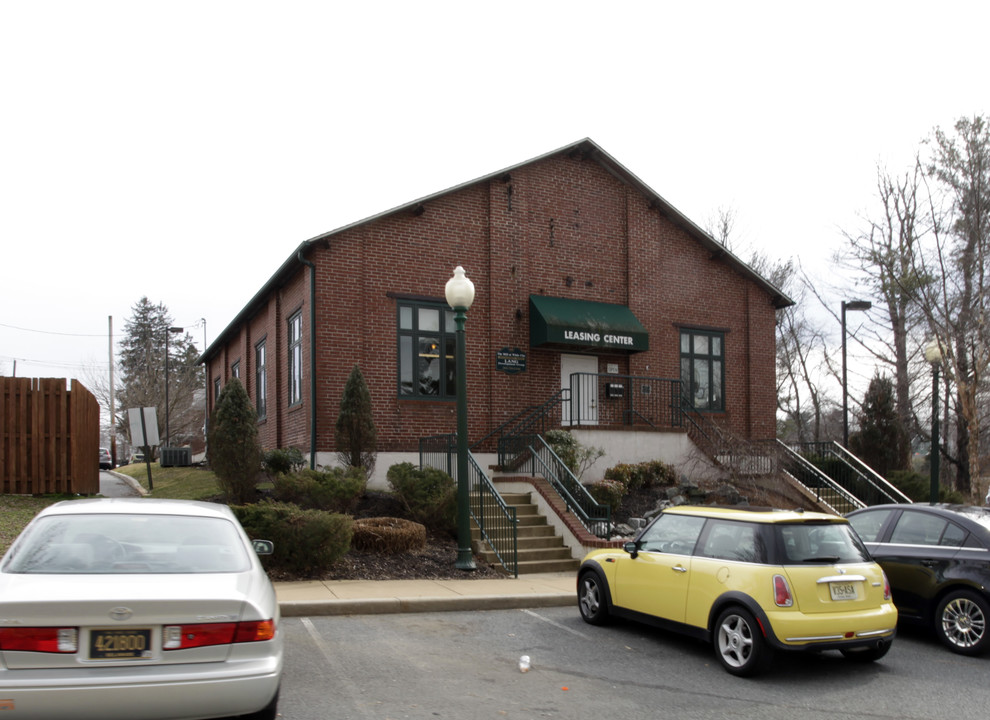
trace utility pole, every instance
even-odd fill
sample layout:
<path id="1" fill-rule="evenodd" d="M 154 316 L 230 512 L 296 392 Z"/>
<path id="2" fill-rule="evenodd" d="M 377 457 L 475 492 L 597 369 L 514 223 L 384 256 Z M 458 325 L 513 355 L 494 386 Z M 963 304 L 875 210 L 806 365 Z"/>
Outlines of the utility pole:
<path id="1" fill-rule="evenodd" d="M 116 439 L 115 406 L 114 375 L 113 336 L 113 321 L 112 316 L 108 316 L 109 332 L 109 403 L 110 425 L 110 449 L 113 468 L 117 466 Z"/>

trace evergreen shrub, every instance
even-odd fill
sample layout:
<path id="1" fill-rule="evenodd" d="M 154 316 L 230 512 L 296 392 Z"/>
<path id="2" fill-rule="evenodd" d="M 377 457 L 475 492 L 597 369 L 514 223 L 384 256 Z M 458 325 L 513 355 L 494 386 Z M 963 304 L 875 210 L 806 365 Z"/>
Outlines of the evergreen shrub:
<path id="1" fill-rule="evenodd" d="M 405 507 L 409 518 L 424 525 L 431 530 L 447 532 L 452 534 L 456 532 L 457 492 L 456 484 L 452 477 L 443 471 L 433 468 L 420 469 L 411 463 L 406 462 L 391 466 L 387 473 L 387 479 L 390 486 Z"/>
<path id="2" fill-rule="evenodd" d="M 303 508 L 321 510 L 340 513 L 347 513 L 353 510 L 367 486 L 367 475 L 364 469 L 359 467 L 339 468 L 316 470 L 304 469 L 294 473 L 278 475 L 274 480 L 272 496 L 277 501 L 295 504 Z"/>
<path id="3" fill-rule="evenodd" d="M 290 447 L 292 448 L 277 449 L 271 450 L 266 452 L 263 457 L 263 468 L 268 475 L 273 478 L 281 474 L 286 474 L 300 471 L 305 464 L 305 460 L 301 452 L 298 448 Z"/>
<path id="4" fill-rule="evenodd" d="M 676 484 L 676 472 L 672 466 L 659 460 L 654 460 L 635 464 L 622 463 L 610 468 L 604 473 L 605 479 L 611 480 L 622 483 L 630 490 L 637 490 L 643 488 L 661 487 Z"/>
<path id="5" fill-rule="evenodd" d="M 628 488 L 623 482 L 607 478 L 587 486 L 590 494 L 598 503 L 611 506 L 611 515 L 614 517 L 618 510 L 624 497 L 628 493 Z"/>
<path id="6" fill-rule="evenodd" d="M 262 563 L 266 570 L 282 570 L 298 577 L 319 577 L 350 550 L 352 537 L 352 518 L 346 515 L 303 509 L 291 504 L 268 501 L 248 505 L 232 506 L 233 511 L 251 539 L 263 539 L 272 541 L 274 545 L 273 555 L 261 556 Z"/>

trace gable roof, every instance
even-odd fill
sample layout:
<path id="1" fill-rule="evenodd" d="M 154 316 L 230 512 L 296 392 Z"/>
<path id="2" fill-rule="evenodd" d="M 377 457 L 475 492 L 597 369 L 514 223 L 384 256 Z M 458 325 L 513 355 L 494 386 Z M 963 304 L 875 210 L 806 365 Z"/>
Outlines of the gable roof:
<path id="1" fill-rule="evenodd" d="M 227 336 L 265 304 L 272 290 L 282 285 L 303 268 L 301 259 L 313 245 L 327 246 L 333 236 L 397 213 L 411 211 L 428 202 L 472 186 L 499 178 L 515 170 L 561 154 L 596 162 L 622 182 L 636 189 L 647 198 L 649 204 L 703 246 L 714 260 L 720 260 L 768 293 L 775 308 L 779 309 L 794 305 L 794 301 L 678 210 L 589 138 L 584 139 L 486 175 L 403 204 L 319 235 L 301 243 L 271 277 L 202 354 L 196 363 L 201 363 L 215 354 L 227 341 Z"/>

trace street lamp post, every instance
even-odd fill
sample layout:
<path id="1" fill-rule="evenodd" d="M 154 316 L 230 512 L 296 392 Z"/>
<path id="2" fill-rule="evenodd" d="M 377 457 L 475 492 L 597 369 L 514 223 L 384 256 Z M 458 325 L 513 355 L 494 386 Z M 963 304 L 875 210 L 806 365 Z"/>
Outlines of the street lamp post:
<path id="1" fill-rule="evenodd" d="M 468 571 L 476 569 L 471 549 L 470 534 L 469 499 L 467 401 L 465 326 L 467 311 L 473 302 L 475 294 L 474 284 L 466 277 L 463 267 L 456 266 L 453 277 L 446 282 L 445 295 L 448 303 L 455 312 L 456 336 L 456 382 L 457 430 L 456 435 L 457 449 L 457 518 L 458 550 L 456 564 L 457 569 Z"/>
<path id="2" fill-rule="evenodd" d="M 930 504 L 935 505 L 939 499 L 939 472 L 940 466 L 938 402 L 939 390 L 939 371 L 942 359 L 940 344 L 936 338 L 927 345 L 924 351 L 925 358 L 932 368 L 932 419 L 930 461 Z"/>
<path id="3" fill-rule="evenodd" d="M 174 333 L 180 333 L 184 329 L 180 327 L 169 327 L 166 332 L 165 345 L 165 415 L 166 423 L 165 442 L 164 447 L 170 447 L 169 406 L 169 347 L 169 336 Z"/>
<path id="4" fill-rule="evenodd" d="M 842 411 L 843 419 L 843 447 L 848 449 L 848 406 L 847 373 L 846 330 L 846 313 L 848 310 L 857 311 L 865 311 L 870 310 L 873 304 L 869 301 L 856 300 L 848 302 L 841 301 L 842 355 L 842 385 L 843 407 Z"/>

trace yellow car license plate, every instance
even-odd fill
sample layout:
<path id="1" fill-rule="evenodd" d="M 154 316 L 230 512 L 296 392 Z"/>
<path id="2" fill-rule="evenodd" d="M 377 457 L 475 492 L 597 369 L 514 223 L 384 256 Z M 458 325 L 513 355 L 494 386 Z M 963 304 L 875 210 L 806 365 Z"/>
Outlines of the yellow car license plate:
<path id="1" fill-rule="evenodd" d="M 90 632 L 90 659 L 139 659 L 151 657 L 151 629 L 97 629 Z"/>
<path id="2" fill-rule="evenodd" d="M 851 582 L 831 582 L 829 585 L 831 600 L 836 601 L 853 600 L 857 598 L 857 593 L 855 584 Z"/>

